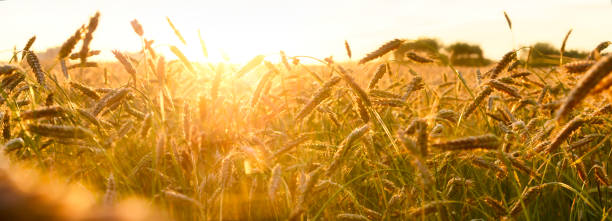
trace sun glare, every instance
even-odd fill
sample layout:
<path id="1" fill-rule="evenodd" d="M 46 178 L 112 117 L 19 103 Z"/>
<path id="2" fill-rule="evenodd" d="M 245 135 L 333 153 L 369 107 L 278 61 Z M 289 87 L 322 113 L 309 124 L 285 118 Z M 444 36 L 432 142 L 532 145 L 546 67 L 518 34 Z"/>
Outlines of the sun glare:
<path id="1" fill-rule="evenodd" d="M 0 0 L 0 220 L 97 220 L 120 221 L 211 220 L 358 220 L 611 220 L 612 160 L 612 3 L 607 0 L 467 0 L 461 1 L 439 0 L 416 1 L 394 0 L 314 0 L 304 1 L 270 0 Z"/>

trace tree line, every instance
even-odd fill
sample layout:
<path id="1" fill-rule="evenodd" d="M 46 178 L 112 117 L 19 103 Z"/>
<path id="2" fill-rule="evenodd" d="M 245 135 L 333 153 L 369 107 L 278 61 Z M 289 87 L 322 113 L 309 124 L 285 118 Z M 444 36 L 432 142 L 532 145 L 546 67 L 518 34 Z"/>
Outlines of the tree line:
<path id="1" fill-rule="evenodd" d="M 493 61 L 484 57 L 482 48 L 478 45 L 464 42 L 456 42 L 446 46 L 436 39 L 432 38 L 421 38 L 414 41 L 407 41 L 400 46 L 395 52 L 394 57 L 400 62 L 406 62 L 405 54 L 412 51 L 425 54 L 430 57 L 435 58 L 444 63 L 449 62 L 454 65 L 459 66 L 485 66 L 491 64 Z M 524 47 L 528 53 L 524 54 L 522 60 L 526 60 L 530 66 L 550 66 L 559 64 L 560 50 L 551 44 L 543 42 L 538 42 L 530 46 Z M 573 49 L 564 51 L 563 56 L 568 59 L 563 60 L 568 62 L 574 59 L 584 59 L 590 54 L 586 51 L 577 50 Z"/>

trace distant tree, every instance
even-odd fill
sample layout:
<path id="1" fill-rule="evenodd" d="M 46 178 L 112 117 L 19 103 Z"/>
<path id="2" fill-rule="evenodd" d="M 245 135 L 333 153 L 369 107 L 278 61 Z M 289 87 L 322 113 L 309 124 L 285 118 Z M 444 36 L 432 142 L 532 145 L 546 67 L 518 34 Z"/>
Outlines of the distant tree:
<path id="1" fill-rule="evenodd" d="M 590 52 L 575 50 L 564 51 L 564 56 L 567 57 L 583 59 L 587 57 L 588 57 L 589 53 Z"/>
<path id="2" fill-rule="evenodd" d="M 560 51 L 549 43 L 542 42 L 538 42 L 531 46 L 531 49 L 528 60 L 530 66 L 545 66 L 556 65 L 558 64 Z"/>
<path id="3" fill-rule="evenodd" d="M 472 45 L 467 43 L 461 42 L 457 42 L 446 47 L 446 51 L 450 54 L 450 62 L 455 65 L 466 66 L 482 66 L 486 65 L 490 63 L 490 61 L 484 58 L 482 49 L 477 45 Z"/>
<path id="4" fill-rule="evenodd" d="M 460 58 L 465 57 L 469 58 L 482 59 L 483 57 L 483 52 L 480 46 L 467 44 L 468 43 L 457 42 L 447 47 L 447 51 L 451 53 L 451 59 L 456 58 Z"/>
<path id="5" fill-rule="evenodd" d="M 414 41 L 408 41 L 404 43 L 394 52 L 394 56 L 396 60 L 403 61 L 405 60 L 405 56 L 407 52 L 411 51 L 422 52 L 426 53 L 429 57 L 436 57 L 442 45 L 437 39 L 429 38 L 421 38 Z"/>
<path id="6" fill-rule="evenodd" d="M 36 54 L 39 60 L 40 61 L 44 63 L 55 61 L 53 60 L 56 59 L 58 52 L 59 54 L 60 48 L 59 46 L 56 47 L 52 47 L 48 48 L 44 51 L 37 51 Z"/>
<path id="7" fill-rule="evenodd" d="M 558 65 L 559 61 L 560 54 L 560 50 L 555 47 L 549 43 L 542 42 L 538 42 L 531 46 L 533 50 L 531 53 L 529 60 L 529 64 L 533 66 L 545 66 Z M 588 52 L 576 50 L 566 50 L 564 53 L 564 57 L 568 58 L 583 59 L 588 56 Z M 569 59 L 564 59 L 564 63 L 572 60 Z"/>
<path id="8" fill-rule="evenodd" d="M 532 56 L 545 55 L 559 55 L 560 51 L 552 45 L 549 43 L 541 42 L 539 42 L 535 44 L 531 47 L 533 48 L 535 53 L 532 53 Z"/>

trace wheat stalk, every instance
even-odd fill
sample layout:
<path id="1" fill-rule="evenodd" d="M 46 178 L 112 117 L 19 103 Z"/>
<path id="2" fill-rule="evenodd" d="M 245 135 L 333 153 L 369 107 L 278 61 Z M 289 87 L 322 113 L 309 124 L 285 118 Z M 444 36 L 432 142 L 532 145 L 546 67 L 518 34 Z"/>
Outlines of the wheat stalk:
<path id="1" fill-rule="evenodd" d="M 511 20 L 506 12 L 507 11 L 502 12 L 504 13 L 504 16 L 506 20 L 510 30 L 512 30 L 512 24 Z"/>
<path id="2" fill-rule="evenodd" d="M 369 107 L 371 104 L 370 100 L 366 92 L 357 84 L 352 76 L 348 73 L 340 66 L 336 66 L 340 73 L 340 75 L 344 81 L 348 84 L 357 96 L 361 99 L 365 106 Z"/>
<path id="3" fill-rule="evenodd" d="M 502 202 L 499 201 L 488 196 L 486 196 L 483 200 L 490 208 L 494 209 L 496 214 L 499 215 L 503 215 L 507 214 L 507 210 Z"/>
<path id="4" fill-rule="evenodd" d="M 84 117 L 84 119 L 93 124 L 97 126 L 100 126 L 100 123 L 97 118 L 90 113 L 90 112 L 80 108 L 78 108 L 77 111 L 80 115 Z"/>
<path id="5" fill-rule="evenodd" d="M 185 40 L 179 31 L 174 25 L 171 21 L 169 17 L 166 17 L 166 19 L 168 23 L 174 32 L 175 34 L 184 45 L 188 45 L 187 44 Z"/>
<path id="6" fill-rule="evenodd" d="M 395 98 L 392 98 L 388 99 L 380 99 L 372 100 L 373 105 L 378 106 L 400 107 L 404 107 L 408 105 L 404 100 Z"/>
<path id="7" fill-rule="evenodd" d="M 29 51 L 31 47 L 35 41 L 36 40 L 36 36 L 32 36 L 28 41 L 24 47 L 22 51 L 23 51 L 21 60 L 23 60 L 26 55 L 25 51 L 26 52 Z"/>
<path id="8" fill-rule="evenodd" d="M 334 85 L 338 83 L 341 79 L 342 78 L 337 77 L 333 77 L 329 80 L 319 89 L 315 93 L 306 105 L 300 110 L 295 118 L 295 121 L 298 122 L 312 112 L 317 105 L 318 105 L 324 100 L 330 96 L 331 96 L 331 90 Z"/>
<path id="9" fill-rule="evenodd" d="M 40 86 L 44 88 L 48 89 L 47 86 L 43 71 L 37 56 L 31 51 L 27 51 L 26 54 L 26 58 L 29 65 L 32 69 Z"/>
<path id="10" fill-rule="evenodd" d="M 357 214 L 345 213 L 341 213 L 336 215 L 336 219 L 339 220 L 357 221 L 369 221 L 371 220 L 362 215 Z"/>
<path id="11" fill-rule="evenodd" d="M 116 50 L 113 50 L 112 52 L 117 60 L 121 63 L 127 72 L 132 76 L 135 81 L 136 78 L 136 71 L 133 66 L 131 62 L 126 58 L 124 54 Z"/>
<path id="12" fill-rule="evenodd" d="M 345 40 L 345 47 L 347 54 L 350 60 L 352 58 L 352 54 L 350 46 L 347 40 Z"/>
<path id="13" fill-rule="evenodd" d="M 587 59 L 591 60 L 595 59 L 599 59 L 600 57 L 600 53 L 609 46 L 612 42 L 610 41 L 604 41 L 597 45 L 595 49 L 590 53 Z"/>
<path id="14" fill-rule="evenodd" d="M 294 221 L 299 220 L 301 216 L 307 208 L 307 200 L 311 195 L 313 189 L 319 180 L 322 171 L 319 167 L 309 173 L 306 177 L 300 184 L 298 188 L 298 193 L 296 203 L 289 216 L 289 220 Z"/>
<path id="15" fill-rule="evenodd" d="M 253 94 L 251 101 L 251 106 L 254 107 L 258 104 L 262 91 L 266 85 L 270 83 L 271 79 L 275 76 L 275 73 L 273 71 L 269 71 L 261 78 Z"/>
<path id="16" fill-rule="evenodd" d="M 68 84 L 70 84 L 70 86 L 76 89 L 82 93 L 83 94 L 95 100 L 99 100 L 100 98 L 100 97 L 97 92 L 93 89 L 89 87 L 84 85 L 77 82 L 72 81 Z"/>
<path id="17" fill-rule="evenodd" d="M 2 116 L 2 123 L 3 129 L 2 134 L 4 139 L 8 139 L 7 140 L 11 138 L 11 118 L 9 110 L 5 110 L 4 114 Z"/>
<path id="18" fill-rule="evenodd" d="M 447 151 L 465 150 L 478 149 L 495 149 L 499 148 L 500 144 L 498 139 L 495 135 L 489 134 L 484 135 L 476 136 L 470 136 L 448 141 L 440 143 L 432 144 L 432 147 L 441 149 Z"/>
<path id="19" fill-rule="evenodd" d="M 222 76 L 224 73 L 224 67 L 223 63 L 219 63 L 219 64 L 215 72 L 215 76 L 212 83 L 211 88 L 211 97 L 213 101 L 217 99 L 218 93 L 218 91 L 222 78 L 223 80 Z"/>
<path id="20" fill-rule="evenodd" d="M 397 99 L 401 100 L 401 98 L 402 96 L 395 94 L 384 90 L 380 90 L 374 89 L 373 90 L 369 90 L 368 95 L 371 97 L 375 97 L 393 99 Z"/>
<path id="21" fill-rule="evenodd" d="M 272 154 L 272 158 L 277 158 L 290 151 L 298 146 L 303 143 L 310 139 L 310 137 L 306 135 L 302 135 L 298 137 L 290 142 L 286 144 L 278 150 Z"/>
<path id="22" fill-rule="evenodd" d="M 133 19 L 135 20 L 130 21 L 130 23 L 135 33 L 141 37 L 143 36 L 144 32 L 142 25 L 141 25 L 137 19 Z"/>
<path id="23" fill-rule="evenodd" d="M 408 52 L 407 54 L 406 52 L 406 57 L 410 58 L 409 59 L 418 63 L 431 63 L 434 61 L 430 59 L 419 55 L 413 52 Z"/>
<path id="24" fill-rule="evenodd" d="M 496 171 L 498 175 L 504 177 L 507 173 L 506 169 L 497 165 L 494 164 L 480 157 L 474 156 L 472 157 L 471 158 L 471 163 L 475 166 L 482 168 L 491 170 Z"/>
<path id="25" fill-rule="evenodd" d="M 556 119 L 560 120 L 568 115 L 571 110 L 582 101 L 595 86 L 605 77 L 612 71 L 612 55 L 607 55 L 601 59 L 589 69 L 572 90 L 567 97 L 565 101 L 560 108 L 556 113 Z"/>
<path id="26" fill-rule="evenodd" d="M 283 64 L 288 71 L 291 71 L 292 69 L 289 63 L 286 55 L 284 51 L 282 50 L 280 51 L 281 59 L 281 60 Z"/>
<path id="27" fill-rule="evenodd" d="M 365 134 L 369 129 L 369 126 L 370 125 L 366 124 L 362 126 L 355 129 L 344 139 L 340 148 L 336 151 L 330 164 L 327 169 L 326 175 L 328 176 L 335 172 L 335 171 L 340 165 L 344 160 L 351 147 L 354 142 Z"/>
<path id="28" fill-rule="evenodd" d="M 105 193 L 103 197 L 103 202 L 105 206 L 109 206 L 113 205 L 116 197 L 117 191 L 115 179 L 113 174 L 112 173 L 107 177 L 106 189 Z"/>
<path id="29" fill-rule="evenodd" d="M 0 65 L 0 75 L 7 75 L 11 76 L 12 75 L 17 71 L 20 69 L 16 66 L 9 64 L 5 64 L 7 65 Z M 25 52 L 24 55 L 26 54 Z"/>
<path id="30" fill-rule="evenodd" d="M 281 167 L 278 163 L 272 168 L 272 172 L 268 186 L 268 195 L 273 202 L 274 202 L 277 194 L 278 189 L 280 185 L 282 177 L 281 171 Z"/>
<path id="31" fill-rule="evenodd" d="M 507 71 L 507 72 L 511 72 L 515 70 L 517 68 L 522 64 L 524 63 L 520 60 L 517 60 L 515 61 L 511 64 L 508 66 Z"/>
<path id="32" fill-rule="evenodd" d="M 421 207 L 415 208 L 410 209 L 408 212 L 408 217 L 423 217 L 427 215 L 438 211 L 444 202 L 440 201 L 433 201 L 428 203 Z"/>
<path id="33" fill-rule="evenodd" d="M 102 52 L 99 50 L 92 50 L 88 51 L 86 56 L 89 57 L 97 55 L 98 55 Z M 78 53 L 72 53 L 67 59 L 74 60 L 80 59 L 80 52 Z M 86 63 L 88 62 L 84 62 L 82 63 Z"/>
<path id="34" fill-rule="evenodd" d="M 472 103 L 469 104 L 466 108 L 463 113 L 463 117 L 461 118 L 467 119 L 475 110 L 482 102 L 482 101 L 490 95 L 493 91 L 491 87 L 489 86 L 485 86 L 478 94 L 474 99 Z"/>
<path id="35" fill-rule="evenodd" d="M 8 153 L 9 152 L 20 149 L 23 147 L 24 147 L 24 140 L 21 138 L 15 138 L 8 140 L 4 145 L 4 151 Z"/>
<path id="36" fill-rule="evenodd" d="M 50 137 L 63 138 L 67 138 L 84 139 L 92 136 L 92 132 L 87 129 L 77 126 L 58 125 L 44 124 L 29 124 L 28 129 L 29 131 L 42 136 Z"/>
<path id="37" fill-rule="evenodd" d="M 547 187 L 551 185 L 550 183 L 545 183 L 537 186 L 530 187 L 525 189 L 519 198 L 510 209 L 509 214 L 511 216 L 515 216 L 523 210 L 523 205 L 527 206 L 528 205 L 534 200 L 535 200 L 537 195 L 538 195 Z"/>
<path id="38" fill-rule="evenodd" d="M 426 157 L 428 154 L 428 136 L 427 126 L 428 128 L 427 122 L 423 119 L 419 119 L 415 121 L 416 139 L 417 137 L 416 143 L 416 147 L 419 151 L 422 157 Z"/>
<path id="39" fill-rule="evenodd" d="M 418 76 L 415 76 L 408 85 L 406 89 L 406 93 L 402 96 L 402 100 L 406 101 L 407 99 L 411 94 L 412 93 L 424 87 L 424 85 L 422 77 Z"/>
<path id="40" fill-rule="evenodd" d="M 97 116 L 103 109 L 114 105 L 120 102 L 127 96 L 130 91 L 128 88 L 123 88 L 111 93 L 109 93 L 103 97 L 96 103 L 91 112 L 93 116 Z"/>
<path id="41" fill-rule="evenodd" d="M 487 82 L 487 86 L 488 85 L 492 88 L 505 93 L 509 95 L 520 99 L 522 98 L 517 89 L 516 89 L 497 80 L 491 80 Z"/>
<path id="42" fill-rule="evenodd" d="M 195 74 L 197 74 L 196 73 L 195 69 L 191 63 L 187 58 L 176 46 L 172 45 L 170 47 L 171 52 L 176 55 L 186 68 L 191 72 Z"/>
<path id="43" fill-rule="evenodd" d="M 583 118 L 578 116 L 569 121 L 569 122 L 556 134 L 547 150 L 550 153 L 555 151 L 561 144 L 564 141 L 568 138 L 571 133 L 579 128 L 585 123 L 588 121 Z"/>
<path id="44" fill-rule="evenodd" d="M 403 41 L 399 39 L 395 39 L 386 43 L 381 46 L 376 50 L 367 54 L 366 56 L 359 61 L 359 64 L 363 64 L 369 61 L 382 56 L 387 53 L 398 48 L 402 43 Z"/>
<path id="45" fill-rule="evenodd" d="M 52 107 L 48 107 L 38 108 L 39 109 L 25 111 L 20 114 L 21 118 L 25 120 L 32 119 L 48 118 L 61 117 L 65 113 L 65 109 L 63 107 L 59 106 L 50 106 Z"/>
<path id="46" fill-rule="evenodd" d="M 62 60 L 69 56 L 76 45 L 80 40 L 81 38 L 82 31 L 84 28 L 84 26 L 81 26 L 70 38 L 66 40 L 60 48 L 60 50 L 58 54 L 58 60 Z"/>
<path id="47" fill-rule="evenodd" d="M 576 61 L 565 64 L 563 67 L 566 69 L 567 73 L 582 73 L 586 71 L 595 64 L 595 61 L 591 60 L 584 60 L 582 61 Z"/>
<path id="48" fill-rule="evenodd" d="M 357 105 L 358 112 L 361 119 L 362 119 L 363 123 L 368 123 L 370 118 L 369 114 L 362 101 L 360 98 L 355 98 L 355 102 Z"/>
<path id="49" fill-rule="evenodd" d="M 497 64 L 492 71 L 490 77 L 491 79 L 495 79 L 508 65 L 512 60 L 516 58 L 516 53 L 515 51 L 511 51 L 507 53 L 502 57 L 502 58 Z"/>
<path id="50" fill-rule="evenodd" d="M 252 70 L 264 61 L 265 56 L 263 55 L 257 55 L 252 59 L 237 72 L 234 76 L 234 78 L 239 78 L 241 77 Z"/>
<path id="51" fill-rule="evenodd" d="M 88 56 L 89 49 L 89 45 L 93 39 L 93 33 L 96 29 L 98 25 L 99 21 L 100 14 L 101 13 L 97 12 L 96 13 L 92 18 L 91 16 L 89 23 L 87 27 L 87 31 L 83 40 L 81 51 L 79 52 L 81 61 L 81 63 L 85 63 Z"/>
<path id="52" fill-rule="evenodd" d="M 560 49 L 560 65 L 564 64 L 563 63 L 563 55 L 565 51 L 566 44 L 569 37 L 573 30 L 574 29 L 570 29 L 567 33 L 566 36 L 565 36 Z"/>
<path id="53" fill-rule="evenodd" d="M 162 190 L 163 194 L 167 197 L 173 199 L 185 202 L 187 202 L 196 206 L 200 208 L 203 208 L 203 205 L 198 201 L 184 194 L 171 190 Z"/>
<path id="54" fill-rule="evenodd" d="M 370 82 L 368 86 L 368 89 L 373 89 L 381 78 L 383 77 L 386 71 L 386 65 L 384 64 L 380 64 L 377 68 L 373 77 Z"/>
<path id="55" fill-rule="evenodd" d="M 600 185 L 606 186 L 610 185 L 610 181 L 605 170 L 602 166 L 598 165 L 594 165 L 592 168 L 594 176 L 595 176 Z"/>

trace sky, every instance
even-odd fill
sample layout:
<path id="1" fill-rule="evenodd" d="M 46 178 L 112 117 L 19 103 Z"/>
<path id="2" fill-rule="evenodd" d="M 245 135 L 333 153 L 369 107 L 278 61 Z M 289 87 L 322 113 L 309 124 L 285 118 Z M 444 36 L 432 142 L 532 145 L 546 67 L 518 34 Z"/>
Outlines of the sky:
<path id="1" fill-rule="evenodd" d="M 288 56 L 305 55 L 321 58 L 333 56 L 335 61 L 348 59 L 344 47 L 345 39 L 350 43 L 353 53 L 353 61 L 358 59 L 387 41 L 397 38 L 412 39 L 423 37 L 433 37 L 448 45 L 456 41 L 479 44 L 484 50 L 486 57 L 497 60 L 510 49 L 543 41 L 559 47 L 569 29 L 574 29 L 565 48 L 570 49 L 592 50 L 601 41 L 612 40 L 612 0 L 495 0 L 464 0 L 460 1 L 440 0 L 417 1 L 381 0 L 313 0 L 303 1 L 281 0 L 164 0 L 106 0 L 102 1 L 92 0 L 0 0 L 0 26 L 3 30 L 0 39 L 0 61 L 9 59 L 14 45 L 20 50 L 31 36 L 36 35 L 37 39 L 33 47 L 34 51 L 43 51 L 47 48 L 61 45 L 82 24 L 86 24 L 95 11 L 100 11 L 101 19 L 90 48 L 102 50 L 101 59 L 112 59 L 111 50 L 136 51 L 141 48 L 141 39 L 132 31 L 130 20 L 138 19 L 144 28 L 145 38 L 157 40 L 154 45 L 157 50 L 172 58 L 167 46 L 176 45 L 193 61 L 204 61 L 197 33 L 200 31 L 209 51 L 211 61 L 223 60 L 224 55 L 233 62 L 244 62 L 259 54 L 275 56 L 283 49 Z M 182 45 L 166 21 L 166 16 L 170 18 L 189 44 Z M 511 17 L 514 31 L 510 32 L 503 14 L 504 10 Z"/>

